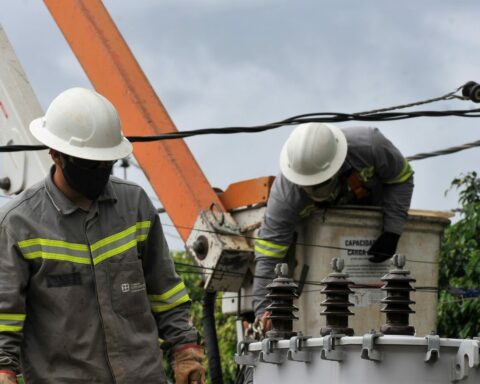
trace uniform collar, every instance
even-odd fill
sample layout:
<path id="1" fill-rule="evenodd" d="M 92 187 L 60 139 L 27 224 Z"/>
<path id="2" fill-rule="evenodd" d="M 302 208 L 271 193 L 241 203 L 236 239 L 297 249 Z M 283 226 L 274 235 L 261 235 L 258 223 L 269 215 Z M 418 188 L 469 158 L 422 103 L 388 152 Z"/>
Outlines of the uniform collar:
<path id="1" fill-rule="evenodd" d="M 48 195 L 51 201 L 54 206 L 61 214 L 66 215 L 70 214 L 81 208 L 75 204 L 69 199 L 65 195 L 53 182 L 53 175 L 55 171 L 55 164 L 50 170 L 49 174 L 45 180 L 45 187 Z M 97 200 L 99 202 L 109 202 L 114 203 L 118 200 L 111 181 L 109 180 L 104 190 Z"/>

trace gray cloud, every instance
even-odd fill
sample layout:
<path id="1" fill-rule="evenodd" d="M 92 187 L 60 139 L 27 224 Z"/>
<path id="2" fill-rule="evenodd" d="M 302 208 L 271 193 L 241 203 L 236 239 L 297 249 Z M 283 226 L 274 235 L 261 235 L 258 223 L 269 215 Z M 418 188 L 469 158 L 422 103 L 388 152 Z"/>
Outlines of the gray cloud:
<path id="1" fill-rule="evenodd" d="M 480 31 L 478 19 L 480 3 L 473 1 L 428 0 L 420 2 L 372 1 L 253 1 L 199 0 L 168 1 L 140 0 L 107 0 L 106 6 L 179 129 L 263 123 L 306 112 L 329 111 L 353 112 L 398 104 L 440 95 L 469 80 L 479 80 L 480 55 L 476 41 Z M 88 85 L 88 81 L 42 2 L 0 0 L 3 11 L 0 18 L 43 106 L 62 90 L 75 85 Z M 238 180 L 278 173 L 278 153 L 291 128 L 282 128 L 274 132 L 255 135 L 215 136 L 187 139 L 188 144 L 210 182 L 223 188 Z M 407 155 L 438 149 L 478 139 L 478 122 L 473 119 L 448 118 L 444 119 L 420 119 L 379 124 L 379 128 Z M 443 196 L 451 180 L 459 174 L 477 169 L 479 150 L 471 150 L 456 155 L 413 163 L 416 173 L 416 186 L 413 207 L 442 210 L 456 207 L 456 193 Z M 419 108 L 474 108 L 473 103 L 445 102 Z M 145 184 L 140 174 L 130 171 L 131 176 Z"/>

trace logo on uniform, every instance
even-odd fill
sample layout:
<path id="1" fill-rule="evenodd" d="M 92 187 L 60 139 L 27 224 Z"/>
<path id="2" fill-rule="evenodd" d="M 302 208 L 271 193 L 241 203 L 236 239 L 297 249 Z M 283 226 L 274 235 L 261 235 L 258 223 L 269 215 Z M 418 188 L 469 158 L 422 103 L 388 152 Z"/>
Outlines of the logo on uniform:
<path id="1" fill-rule="evenodd" d="M 130 284 L 128 283 L 122 283 L 121 286 L 121 290 L 124 294 L 125 293 L 130 291 Z"/>

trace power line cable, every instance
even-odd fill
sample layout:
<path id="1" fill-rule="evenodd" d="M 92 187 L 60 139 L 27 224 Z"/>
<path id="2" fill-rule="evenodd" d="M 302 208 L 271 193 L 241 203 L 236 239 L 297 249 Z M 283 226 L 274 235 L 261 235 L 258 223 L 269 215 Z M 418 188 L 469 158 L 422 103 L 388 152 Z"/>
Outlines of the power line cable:
<path id="1" fill-rule="evenodd" d="M 313 247 L 345 251 L 353 251 L 361 253 L 364 252 L 366 253 L 366 250 L 362 249 L 341 247 L 325 245 L 317 244 L 313 244 L 298 242 L 292 242 L 291 245 L 298 245 L 306 247 Z M 187 229 L 192 231 L 196 231 L 206 233 L 219 234 L 216 231 L 196 228 L 195 227 L 176 225 L 174 224 L 162 223 L 163 226 L 173 227 L 177 229 Z M 245 235 L 241 234 L 221 234 L 225 236 L 239 237 L 244 238 L 250 240 L 263 240 L 258 237 Z M 407 261 L 416 263 L 435 264 L 439 264 L 439 262 L 430 261 L 413 259 L 406 259 Z M 378 255 L 383 256 L 387 256 L 391 257 L 391 255 L 381 253 L 377 253 Z"/>
<path id="2" fill-rule="evenodd" d="M 459 99 L 477 101 L 476 96 L 469 93 L 463 92 L 468 84 L 468 89 L 472 89 L 471 83 L 478 86 L 475 82 L 468 82 L 455 90 L 445 95 L 439 97 L 391 107 L 355 113 L 344 113 L 326 112 L 303 114 L 295 116 L 279 121 L 263 125 L 249 126 L 236 126 L 217 128 L 206 128 L 202 129 L 181 131 L 149 136 L 128 136 L 129 141 L 139 143 L 165 140 L 180 139 L 194 136 L 214 134 L 224 134 L 253 133 L 262 132 L 278 128 L 283 126 L 294 125 L 310 122 L 321 122 L 326 123 L 352 121 L 391 121 L 422 117 L 443 117 L 447 116 L 470 117 L 480 117 L 480 109 L 460 110 L 426 111 L 390 112 L 395 110 L 443 100 Z M 0 146 L 0 152 L 11 152 L 31 150 L 42 150 L 48 147 L 41 145 L 9 145 L 11 146 Z M 455 95 L 460 90 L 462 90 L 463 96 Z"/>

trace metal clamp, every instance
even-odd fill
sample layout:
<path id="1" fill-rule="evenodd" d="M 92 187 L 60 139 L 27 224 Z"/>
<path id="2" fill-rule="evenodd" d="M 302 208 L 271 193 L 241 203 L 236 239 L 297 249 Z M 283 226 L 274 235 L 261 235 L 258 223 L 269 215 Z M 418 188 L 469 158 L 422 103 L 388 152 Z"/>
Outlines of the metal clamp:
<path id="1" fill-rule="evenodd" d="M 384 335 L 381 333 L 376 333 L 373 329 L 371 332 L 364 335 L 363 337 L 363 341 L 361 353 L 361 358 L 364 359 L 374 361 L 381 361 L 382 357 L 381 353 L 375 349 L 375 340 Z"/>
<path id="2" fill-rule="evenodd" d="M 343 361 L 344 357 L 344 351 L 335 350 L 335 340 L 340 338 L 344 336 L 343 334 L 331 334 L 323 337 L 323 347 L 321 351 L 321 360 L 339 361 Z"/>
<path id="3" fill-rule="evenodd" d="M 259 361 L 261 362 L 273 364 L 282 364 L 284 361 L 284 357 L 280 350 L 274 350 L 274 346 L 279 339 L 269 338 L 265 338 L 267 339 L 262 340 L 262 344 L 261 351 L 259 354 Z"/>
<path id="4" fill-rule="evenodd" d="M 253 342 L 256 342 L 254 341 L 240 341 L 237 345 L 237 352 L 235 355 L 234 359 L 236 363 L 240 365 L 251 366 L 256 366 L 257 362 L 257 361 L 252 353 L 251 355 L 248 351 L 248 345 Z"/>
<path id="5" fill-rule="evenodd" d="M 290 347 L 287 353 L 287 359 L 292 361 L 303 362 L 310 362 L 312 358 L 312 353 L 309 351 L 304 351 L 303 349 L 304 345 L 304 341 L 311 337 L 299 335 L 297 336 L 293 336 L 290 340 Z"/>
<path id="6" fill-rule="evenodd" d="M 432 334 L 426 336 L 427 342 L 427 351 L 426 356 L 424 360 L 427 363 L 433 363 L 437 361 L 439 359 L 440 355 L 440 338 L 439 336 L 432 333 Z"/>
<path id="7" fill-rule="evenodd" d="M 209 208 L 210 218 L 209 222 L 216 231 L 221 234 L 228 235 L 233 235 L 240 236 L 242 235 L 237 225 L 227 222 L 225 214 L 217 203 L 213 202 Z M 219 218 L 216 216 L 218 211 Z"/>
<path id="8" fill-rule="evenodd" d="M 479 346 L 478 342 L 475 340 L 463 340 L 460 345 L 456 356 L 452 362 L 452 374 L 451 381 L 454 382 L 460 381 L 468 377 L 469 372 L 469 368 L 477 367 L 480 365 Z"/>

